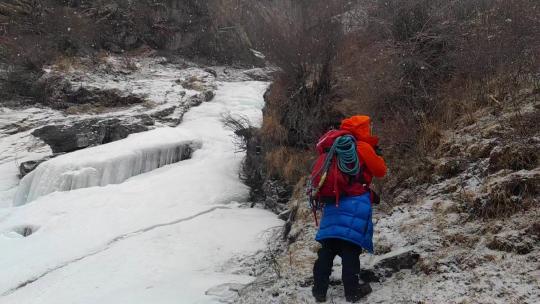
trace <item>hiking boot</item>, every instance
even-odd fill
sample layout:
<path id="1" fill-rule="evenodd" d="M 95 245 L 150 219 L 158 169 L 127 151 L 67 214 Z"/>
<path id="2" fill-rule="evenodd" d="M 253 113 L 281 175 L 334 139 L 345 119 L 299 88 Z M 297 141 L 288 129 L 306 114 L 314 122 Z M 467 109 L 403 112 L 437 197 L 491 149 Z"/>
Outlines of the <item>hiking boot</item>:
<path id="1" fill-rule="evenodd" d="M 312 290 L 312 294 L 315 299 L 317 303 L 322 303 L 326 302 L 326 295 L 319 294 L 313 291 Z"/>
<path id="2" fill-rule="evenodd" d="M 360 285 L 356 293 L 355 293 L 351 295 L 346 295 L 346 301 L 352 303 L 357 303 L 359 300 L 367 295 L 372 292 L 372 289 L 369 283 L 365 283 L 361 285 Z"/>

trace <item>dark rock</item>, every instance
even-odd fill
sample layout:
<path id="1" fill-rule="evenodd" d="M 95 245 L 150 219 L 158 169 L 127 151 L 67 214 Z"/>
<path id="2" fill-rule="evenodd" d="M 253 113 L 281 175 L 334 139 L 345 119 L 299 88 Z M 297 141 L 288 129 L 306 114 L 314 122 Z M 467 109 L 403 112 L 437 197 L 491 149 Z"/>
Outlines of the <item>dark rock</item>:
<path id="1" fill-rule="evenodd" d="M 40 227 L 34 226 L 20 226 L 13 229 L 14 232 L 24 237 L 27 237 L 31 235 L 36 232 L 39 228 Z"/>
<path id="2" fill-rule="evenodd" d="M 212 91 L 208 90 L 204 92 L 203 91 L 204 99 L 207 103 L 208 102 L 212 100 L 215 96 L 215 93 Z"/>
<path id="3" fill-rule="evenodd" d="M 395 251 L 378 257 L 378 261 L 374 264 L 361 270 L 360 277 L 365 283 L 374 282 L 381 282 L 385 280 L 385 278 L 391 277 L 395 273 L 405 269 L 412 269 L 418 262 L 420 258 L 420 255 L 411 249 L 405 249 L 403 250 Z"/>
<path id="4" fill-rule="evenodd" d="M 94 119 L 88 119 L 76 123 L 70 126 L 58 125 L 51 125 L 43 127 L 32 132 L 32 135 L 41 139 L 50 146 L 54 153 L 70 152 L 91 146 L 95 146 L 119 140 L 127 137 L 129 134 L 142 132 L 148 130 L 147 126 L 137 123 L 124 123 L 118 119 L 110 119 L 106 120 Z"/>
<path id="5" fill-rule="evenodd" d="M 296 237 L 289 237 L 293 224 L 295 223 L 298 212 L 299 206 L 300 205 L 296 204 L 290 209 L 282 212 L 278 217 L 281 219 L 286 220 L 283 231 L 283 240 L 288 240 L 290 244 L 296 241 Z"/>
<path id="6" fill-rule="evenodd" d="M 151 23 L 159 24 L 159 30 L 154 30 L 141 37 L 147 44 L 155 46 L 159 49 L 172 52 L 189 58 L 203 61 L 214 64 L 242 64 L 250 66 L 264 64 L 264 61 L 259 58 L 251 51 L 252 45 L 246 32 L 240 24 L 224 24 L 214 16 L 221 14 L 219 6 L 213 1 L 198 1 L 170 0 L 158 5 L 149 6 L 147 10 L 160 18 L 154 19 Z M 117 31 L 126 34 L 134 32 L 123 28 Z"/>
<path id="7" fill-rule="evenodd" d="M 60 155 L 64 153 L 58 153 L 38 160 L 35 160 L 23 162 L 19 165 L 19 175 L 21 178 L 25 176 L 34 170 L 42 163 L 50 159 Z"/>
<path id="8" fill-rule="evenodd" d="M 207 68 L 209 67 L 205 68 L 204 67 L 204 71 L 205 71 L 215 77 L 217 77 L 218 76 L 217 71 L 211 68 Z"/>
<path id="9" fill-rule="evenodd" d="M 259 68 L 253 69 L 245 71 L 243 73 L 252 79 L 258 81 L 270 81 L 272 80 L 272 76 L 266 71 L 262 69 Z"/>
<path id="10" fill-rule="evenodd" d="M 403 269 L 411 269 L 419 261 L 420 255 L 415 252 L 411 250 L 409 250 L 402 252 L 391 252 L 383 256 L 383 258 L 376 264 L 376 268 L 383 269 L 391 270 L 392 273 L 397 272 Z"/>
<path id="11" fill-rule="evenodd" d="M 91 104 L 99 106 L 112 107 L 120 107 L 143 103 L 145 99 L 131 94 L 124 96 L 122 94 L 119 90 L 112 89 L 108 90 L 103 90 L 91 88 L 80 88 L 71 94 L 67 96 L 67 102 L 73 104 L 77 105 L 84 104 Z"/>
<path id="12" fill-rule="evenodd" d="M 88 88 L 82 87 L 78 88 L 74 88 L 70 82 L 61 75 L 56 73 L 49 73 L 44 75 L 34 83 L 32 90 L 38 102 L 56 109 L 66 109 L 73 106 L 89 104 L 98 107 L 120 107 L 143 103 L 145 99 L 139 96 L 130 94 L 125 96 L 118 90 L 113 89 L 105 90 L 94 88 Z"/>
<path id="13" fill-rule="evenodd" d="M 189 98 L 188 104 L 190 107 L 197 106 L 198 106 L 204 102 L 208 102 L 212 100 L 213 99 L 215 95 L 213 91 L 207 90 L 203 92 Z"/>
<path id="14" fill-rule="evenodd" d="M 189 105 L 192 106 L 198 106 L 204 102 L 205 100 L 204 96 L 201 92 L 201 94 L 196 95 L 190 98 L 189 101 Z"/>

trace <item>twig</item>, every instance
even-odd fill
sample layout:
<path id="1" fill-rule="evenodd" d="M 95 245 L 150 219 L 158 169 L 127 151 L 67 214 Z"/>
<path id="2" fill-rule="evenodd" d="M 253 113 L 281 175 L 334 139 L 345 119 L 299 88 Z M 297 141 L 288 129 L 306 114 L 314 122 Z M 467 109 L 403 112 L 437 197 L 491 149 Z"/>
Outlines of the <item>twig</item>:
<path id="1" fill-rule="evenodd" d="M 500 106 L 502 106 L 501 102 L 496 99 L 492 94 L 488 94 L 488 97 L 493 101 Z"/>

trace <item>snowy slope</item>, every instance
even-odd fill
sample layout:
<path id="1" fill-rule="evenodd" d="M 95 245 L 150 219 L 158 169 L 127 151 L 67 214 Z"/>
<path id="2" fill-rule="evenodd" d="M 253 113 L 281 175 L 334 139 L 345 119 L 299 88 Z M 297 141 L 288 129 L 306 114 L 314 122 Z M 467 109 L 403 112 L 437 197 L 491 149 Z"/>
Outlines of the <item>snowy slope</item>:
<path id="1" fill-rule="evenodd" d="M 225 113 L 248 115 L 256 123 L 261 123 L 260 110 L 263 104 L 262 96 L 267 84 L 259 82 L 220 83 L 216 98 L 188 112 L 179 128 L 200 139 L 202 146 L 190 159 L 137 176 L 119 184 L 49 194 L 23 206 L 10 209 L 8 215 L 0 219 L 0 303 L 214 303 L 219 299 L 204 294 L 210 288 L 227 283 L 246 283 L 253 279 L 244 274 L 224 270 L 232 261 L 264 249 L 266 242 L 265 234 L 282 223 L 272 214 L 261 210 L 244 208 L 234 201 L 244 201 L 249 191 L 238 179 L 238 170 L 243 155 L 235 152 L 231 131 L 224 129 L 220 117 Z M 35 233 L 25 238 L 17 234 L 25 227 L 32 227 Z"/>

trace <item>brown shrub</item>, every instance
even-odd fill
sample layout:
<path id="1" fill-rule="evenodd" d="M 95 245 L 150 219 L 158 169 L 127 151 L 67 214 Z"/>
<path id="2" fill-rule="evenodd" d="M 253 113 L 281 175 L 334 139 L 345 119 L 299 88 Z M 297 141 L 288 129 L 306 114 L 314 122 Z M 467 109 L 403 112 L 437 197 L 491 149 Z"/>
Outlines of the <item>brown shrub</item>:
<path id="1" fill-rule="evenodd" d="M 538 203 L 538 198 L 540 191 L 537 186 L 540 185 L 540 175 L 537 170 L 528 172 L 516 172 L 504 177 L 496 178 L 486 186 L 485 193 L 482 197 L 476 199 L 473 204 L 472 211 L 474 215 L 484 218 L 491 218 L 508 216 L 520 211 L 526 210 L 531 206 Z"/>
<path id="2" fill-rule="evenodd" d="M 278 145 L 287 142 L 287 132 L 285 128 L 281 125 L 279 121 L 276 113 L 269 113 L 267 112 L 263 119 L 263 123 L 261 128 L 260 135 L 267 141 L 273 144 L 277 144 Z"/>
<path id="3" fill-rule="evenodd" d="M 340 94 L 343 99 L 337 103 L 335 109 L 346 116 L 361 112 L 371 115 L 375 121 L 375 131 L 381 136 L 386 158 L 391 169 L 391 176 L 383 182 L 386 189 L 396 189 L 397 185 L 412 177 L 418 182 L 429 181 L 431 166 L 418 166 L 417 163 L 427 163 L 426 157 L 436 151 L 443 131 L 456 125 L 457 120 L 472 124 L 477 118 L 472 114 L 480 108 L 493 104 L 499 107 L 518 107 L 515 97 L 525 88 L 534 87 L 539 63 L 540 39 L 536 32 L 540 31 L 539 6 L 531 0 L 517 0 L 457 1 L 394 0 L 377 2 L 363 1 L 368 16 L 364 28 L 348 35 L 339 50 L 334 71 L 340 81 Z M 394 196 L 390 190 L 385 197 L 390 199 Z"/>
<path id="4" fill-rule="evenodd" d="M 538 165 L 538 150 L 536 146 L 524 143 L 520 144 L 510 145 L 493 149 L 489 157 L 489 171 L 494 172 L 504 169 L 510 169 L 516 171 L 524 169 L 535 169 Z"/>
<path id="5" fill-rule="evenodd" d="M 268 171 L 268 175 L 274 178 L 284 180 L 289 185 L 295 185 L 299 183 L 309 170 L 311 164 L 314 160 L 314 154 L 310 153 L 310 151 L 294 149 L 281 146 L 266 153 L 265 159 L 266 167 Z"/>

